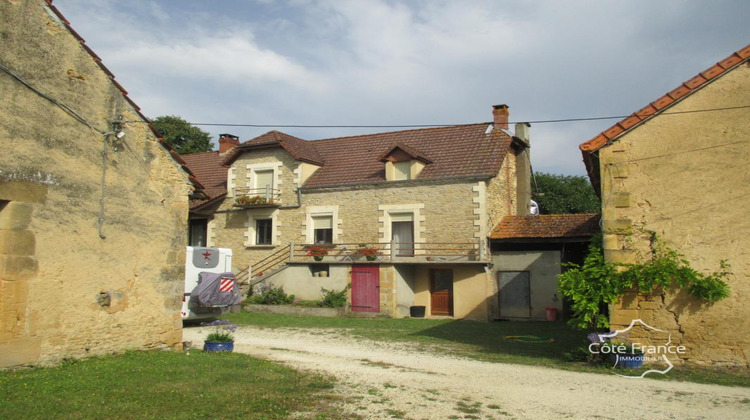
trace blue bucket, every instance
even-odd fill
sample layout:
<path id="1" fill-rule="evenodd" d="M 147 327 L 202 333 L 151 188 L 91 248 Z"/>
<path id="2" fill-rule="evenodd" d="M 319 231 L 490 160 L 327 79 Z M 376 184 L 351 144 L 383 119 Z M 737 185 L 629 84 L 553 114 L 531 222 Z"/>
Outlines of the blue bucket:
<path id="1" fill-rule="evenodd" d="M 215 342 L 205 341 L 203 348 L 204 352 L 221 352 L 219 351 L 233 352 L 234 344 L 233 342 Z"/>

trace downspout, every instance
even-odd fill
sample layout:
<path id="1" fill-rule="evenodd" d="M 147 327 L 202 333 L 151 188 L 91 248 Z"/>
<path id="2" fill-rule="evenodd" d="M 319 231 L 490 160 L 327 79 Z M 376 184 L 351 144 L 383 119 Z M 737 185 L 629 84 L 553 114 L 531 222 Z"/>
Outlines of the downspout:
<path id="1" fill-rule="evenodd" d="M 278 208 L 282 210 L 287 209 L 296 209 L 301 207 L 302 205 L 302 194 L 300 189 L 299 188 L 296 190 L 297 196 L 297 205 L 286 206 L 282 206 Z"/>
<path id="2" fill-rule="evenodd" d="M 491 273 L 491 269 L 489 265 L 485 265 L 484 268 L 487 277 L 486 290 L 485 296 L 487 296 L 485 302 L 487 321 L 492 321 L 494 318 L 491 312 L 492 308 L 491 302 L 493 300 L 489 297 L 494 296 L 493 278 Z"/>

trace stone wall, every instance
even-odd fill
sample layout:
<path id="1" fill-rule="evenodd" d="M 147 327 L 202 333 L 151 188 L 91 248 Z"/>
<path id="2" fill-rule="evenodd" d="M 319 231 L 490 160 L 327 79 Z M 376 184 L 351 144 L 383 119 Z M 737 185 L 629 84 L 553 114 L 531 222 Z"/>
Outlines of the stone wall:
<path id="1" fill-rule="evenodd" d="M 307 215 L 323 209 L 335 213 L 334 228 L 334 242 L 343 244 L 380 243 L 384 248 L 390 241 L 390 227 L 385 221 L 387 212 L 402 209 L 415 212 L 415 240 L 422 243 L 450 242 L 471 243 L 478 240 L 475 221 L 480 220 L 480 214 L 474 214 L 477 207 L 475 188 L 478 182 L 473 180 L 455 181 L 414 181 L 331 189 L 322 189 L 302 192 L 300 208 L 276 208 L 240 209 L 233 206 L 233 199 L 227 199 L 211 222 L 212 246 L 233 248 L 234 252 L 234 265 L 241 269 L 260 260 L 271 253 L 292 242 L 299 244 L 308 243 L 309 229 Z M 252 154 L 254 163 L 265 160 L 282 162 L 281 175 L 282 206 L 295 206 L 298 201 L 293 180 L 293 172 L 297 165 L 287 153 L 281 150 L 270 151 L 259 157 L 257 151 Z M 274 218 L 274 246 L 252 246 L 249 232 L 253 216 Z M 233 165 L 237 170 L 237 179 L 243 179 L 242 168 L 248 164 L 241 157 Z"/>
<path id="2" fill-rule="evenodd" d="M 657 239 L 685 256 L 693 268 L 704 273 L 717 272 L 723 259 L 730 263 L 732 274 L 729 279 L 731 296 L 710 306 L 690 297 L 686 291 L 676 289 L 648 296 L 632 293 L 612 308 L 611 319 L 612 329 L 625 327 L 634 319 L 639 318 L 649 325 L 669 332 L 675 344 L 686 345 L 688 351 L 681 360 L 693 363 L 729 364 L 747 366 L 750 346 L 750 312 L 747 302 L 750 291 L 750 219 L 746 216 L 750 206 L 748 161 L 750 157 L 750 120 L 746 109 L 727 109 L 709 112 L 688 112 L 745 106 L 750 95 L 750 64 L 744 63 L 665 111 L 673 115 L 660 115 L 642 124 L 599 152 L 603 195 L 604 235 L 605 257 L 612 262 L 634 262 L 647 260 L 651 253 L 653 231 Z"/>
<path id="3" fill-rule="evenodd" d="M 0 1 L 0 36 L 9 48 L 0 48 L 0 63 L 40 91 L 75 110 L 79 117 L 75 117 L 6 73 L 0 71 L 0 144 L 3 150 L 0 159 L 0 366 L 55 363 L 61 359 L 130 349 L 180 346 L 181 340 L 180 297 L 183 283 L 184 253 L 190 185 L 186 174 L 167 152 L 104 71 L 44 3 L 40 0 L 19 2 Z M 111 120 L 124 121 L 122 139 L 102 134 L 112 131 Z"/>

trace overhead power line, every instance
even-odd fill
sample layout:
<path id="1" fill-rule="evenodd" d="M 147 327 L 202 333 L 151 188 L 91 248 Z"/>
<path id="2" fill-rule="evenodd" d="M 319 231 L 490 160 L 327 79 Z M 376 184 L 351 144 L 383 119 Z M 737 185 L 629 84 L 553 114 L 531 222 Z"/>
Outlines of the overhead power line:
<path id="1" fill-rule="evenodd" d="M 246 127 L 259 128 L 413 128 L 442 127 L 458 125 L 467 125 L 476 123 L 450 124 L 396 124 L 374 125 L 325 125 L 303 124 L 262 124 L 240 123 L 212 123 L 190 122 L 191 125 L 200 126 Z M 542 120 L 520 121 L 512 121 L 508 124 L 523 123 L 536 124 L 559 123 L 620 119 L 625 119 L 633 114 L 601 117 L 590 117 Z M 675 115 L 697 113 L 723 111 L 750 108 L 750 104 L 741 106 L 672 112 L 663 112 L 658 115 Z"/>

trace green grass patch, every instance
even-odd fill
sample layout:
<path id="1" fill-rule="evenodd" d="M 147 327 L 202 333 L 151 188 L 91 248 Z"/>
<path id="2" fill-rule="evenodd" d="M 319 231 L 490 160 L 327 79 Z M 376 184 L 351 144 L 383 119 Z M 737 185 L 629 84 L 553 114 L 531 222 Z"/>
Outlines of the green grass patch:
<path id="1" fill-rule="evenodd" d="M 314 413 L 322 418 L 340 418 L 333 406 L 333 398 L 325 395 L 333 386 L 332 378 L 299 372 L 287 367 L 235 353 L 206 353 L 195 351 L 188 354 L 170 352 L 152 351 L 148 352 L 129 352 L 121 355 L 98 357 L 64 364 L 53 368 L 39 368 L 0 372 L 0 388 L 3 399 L 0 409 L 0 418 L 75 418 L 168 419 L 237 418 L 270 419 L 285 418 L 296 412 Z"/>
<path id="2" fill-rule="evenodd" d="M 561 322 L 481 322 L 445 319 L 441 320 L 421 319 L 410 319 L 343 317 L 332 318 L 258 313 L 239 313 L 223 316 L 238 324 L 269 328 L 334 329 L 341 333 L 373 340 L 407 343 L 424 352 L 432 352 L 476 359 L 489 362 L 522 364 L 596 373 L 613 374 L 609 365 L 592 365 L 572 359 L 572 355 L 588 344 L 587 332 L 572 329 Z M 750 387 L 750 369 L 704 368 L 676 365 L 667 375 L 649 374 L 645 379 L 686 381 L 724 385 Z M 551 338 L 552 342 L 523 341 L 504 339 L 508 336 L 531 336 Z"/>

